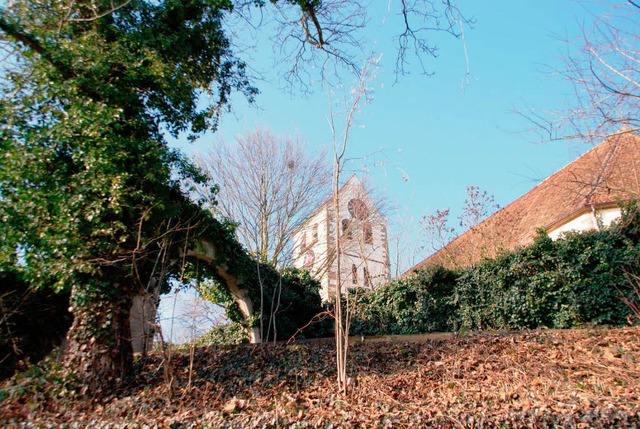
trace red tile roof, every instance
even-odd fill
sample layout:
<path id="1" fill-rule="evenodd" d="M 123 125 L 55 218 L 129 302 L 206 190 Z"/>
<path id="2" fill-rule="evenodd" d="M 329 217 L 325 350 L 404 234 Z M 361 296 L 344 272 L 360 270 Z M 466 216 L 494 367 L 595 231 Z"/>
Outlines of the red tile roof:
<path id="1" fill-rule="evenodd" d="M 620 131 L 540 183 L 530 191 L 468 231 L 462 234 L 442 249 L 411 268 L 408 272 L 436 265 L 443 265 L 447 267 L 462 267 L 471 265 L 486 257 L 494 257 L 501 251 L 514 249 L 531 243 L 535 237 L 537 228 L 552 230 L 585 212 L 600 208 L 616 206 L 618 202 L 638 198 L 640 194 L 640 136 L 633 132 Z"/>

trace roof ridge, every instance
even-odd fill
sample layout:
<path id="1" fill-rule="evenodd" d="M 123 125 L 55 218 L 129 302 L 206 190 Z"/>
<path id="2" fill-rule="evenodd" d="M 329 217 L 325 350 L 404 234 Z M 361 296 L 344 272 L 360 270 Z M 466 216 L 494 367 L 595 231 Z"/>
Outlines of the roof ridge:
<path id="1" fill-rule="evenodd" d="M 473 227 L 463 232 L 448 243 L 442 248 L 427 257 L 402 274 L 403 276 L 422 267 L 431 259 L 442 253 L 454 250 L 459 246 L 464 246 L 464 241 L 480 228 L 490 226 L 491 221 L 498 225 L 497 232 L 502 232 L 498 222 L 502 220 L 509 221 L 508 216 L 518 210 L 518 205 L 522 205 L 525 199 L 533 199 L 532 203 L 536 203 L 535 197 L 543 196 L 547 187 L 559 187 L 565 191 L 572 191 L 566 187 L 561 187 L 562 184 L 570 182 L 555 183 L 562 179 L 563 174 L 571 174 L 573 170 L 577 171 L 584 167 L 588 168 L 593 164 L 592 159 L 604 150 L 606 161 L 601 165 L 608 170 L 599 175 L 595 186 L 589 196 L 596 194 L 603 177 L 611 176 L 612 162 L 620 156 L 621 146 L 634 142 L 640 144 L 640 136 L 634 131 L 621 130 L 611 135 L 541 181 L 532 188 Z M 518 224 L 521 230 L 514 229 L 512 239 L 517 234 L 525 236 L 531 232 L 522 231 L 522 225 Z M 561 220 L 559 218 L 554 221 L 548 221 L 539 226 L 547 228 Z M 571 205 L 564 211 L 570 211 L 569 216 L 576 211 L 576 204 Z M 525 215 L 533 212 L 529 210 L 518 219 L 522 222 Z M 568 216 L 558 216 L 564 219 Z M 571 197 L 564 199 L 571 201 Z M 556 212 L 562 214 L 561 209 Z M 573 199 L 577 201 L 581 198 Z"/>

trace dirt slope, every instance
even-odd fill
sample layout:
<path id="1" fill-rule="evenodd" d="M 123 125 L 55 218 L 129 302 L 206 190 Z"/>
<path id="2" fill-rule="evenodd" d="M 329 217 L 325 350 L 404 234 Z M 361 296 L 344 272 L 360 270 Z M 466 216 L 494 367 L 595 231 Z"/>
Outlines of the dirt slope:
<path id="1" fill-rule="evenodd" d="M 188 386 L 189 353 L 176 354 L 171 362 L 177 382 L 174 397 L 170 396 L 164 377 L 161 355 L 151 356 L 140 374 L 137 387 L 105 402 L 71 402 L 54 396 L 65 391 L 51 379 L 23 379 L 2 387 L 5 398 L 0 404 L 0 424 L 10 427 L 131 428 L 140 427 L 211 428 L 312 427 L 412 428 L 557 427 L 580 428 L 640 427 L 640 327 L 619 329 L 567 331 L 542 331 L 501 334 L 479 334 L 458 338 L 421 341 L 355 343 L 350 350 L 351 392 L 345 396 L 335 394 L 334 352 L 330 343 L 206 348 L 196 349 L 191 385 Z"/>

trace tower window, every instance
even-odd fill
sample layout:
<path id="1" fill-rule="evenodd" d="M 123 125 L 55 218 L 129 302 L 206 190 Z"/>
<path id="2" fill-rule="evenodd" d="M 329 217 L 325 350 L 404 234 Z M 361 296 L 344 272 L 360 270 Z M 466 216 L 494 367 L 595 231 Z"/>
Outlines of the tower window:
<path id="1" fill-rule="evenodd" d="M 312 234 L 313 240 L 318 240 L 318 224 L 314 224 L 313 227 Z"/>
<path id="2" fill-rule="evenodd" d="M 367 267 L 363 267 L 364 286 L 366 287 L 370 287 L 371 286 L 371 282 L 369 274 Z"/>
<path id="3" fill-rule="evenodd" d="M 371 224 L 367 222 L 363 224 L 363 235 L 364 243 L 367 244 L 373 244 L 373 232 Z"/>
<path id="4" fill-rule="evenodd" d="M 348 219 L 342 219 L 341 223 L 342 231 L 342 235 L 346 237 L 348 239 L 352 239 L 352 232 L 350 226 L 350 220 Z"/>
<path id="5" fill-rule="evenodd" d="M 315 254 L 312 249 L 305 253 L 304 262 L 304 267 L 310 269 L 313 267 L 315 256 Z"/>
<path id="6" fill-rule="evenodd" d="M 357 268 L 355 264 L 352 264 L 352 283 L 354 284 L 358 284 L 358 275 Z"/>

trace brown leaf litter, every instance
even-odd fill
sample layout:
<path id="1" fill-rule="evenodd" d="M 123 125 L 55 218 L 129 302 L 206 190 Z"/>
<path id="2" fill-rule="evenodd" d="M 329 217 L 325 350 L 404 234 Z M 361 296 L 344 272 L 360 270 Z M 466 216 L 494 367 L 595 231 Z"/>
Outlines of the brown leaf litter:
<path id="1" fill-rule="evenodd" d="M 473 334 L 465 338 L 352 344 L 349 354 L 350 391 L 347 395 L 336 394 L 335 352 L 329 343 L 267 346 L 204 347 L 196 349 L 192 383 L 188 386 L 189 352 L 175 354 L 171 362 L 178 394 L 171 398 L 163 374 L 161 355 L 151 355 L 138 376 L 137 387 L 101 403 L 71 401 L 46 393 L 47 389 L 19 394 L 7 382 L 0 387 L 11 394 L 0 403 L 0 423 L 8 427 L 131 428 L 277 428 L 345 427 L 364 428 L 476 428 L 497 427 L 640 428 L 640 326 L 617 329 L 518 332 Z"/>

